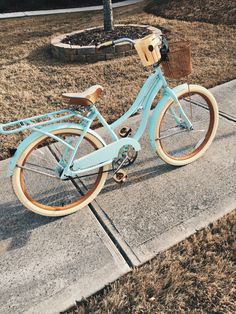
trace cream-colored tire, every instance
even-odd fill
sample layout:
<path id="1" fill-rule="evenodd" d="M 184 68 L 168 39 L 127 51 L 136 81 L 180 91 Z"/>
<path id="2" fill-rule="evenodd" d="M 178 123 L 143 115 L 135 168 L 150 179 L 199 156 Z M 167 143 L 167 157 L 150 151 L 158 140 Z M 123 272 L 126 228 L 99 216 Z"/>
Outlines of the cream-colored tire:
<path id="1" fill-rule="evenodd" d="M 198 159 L 204 154 L 211 144 L 215 136 L 218 125 L 218 107 L 215 99 L 211 93 L 206 88 L 196 85 L 189 85 L 186 89 L 181 91 L 177 96 L 182 106 L 190 121 L 192 122 L 194 129 L 189 131 L 183 128 L 182 129 L 177 125 L 173 115 L 170 110 L 171 107 L 175 112 L 179 111 L 177 105 L 171 100 L 166 104 L 156 122 L 155 133 L 156 153 L 167 163 L 176 166 L 180 166 L 188 164 Z"/>
<path id="2" fill-rule="evenodd" d="M 55 176 L 58 166 L 58 160 L 54 154 L 62 155 L 63 146 L 60 142 L 56 142 L 47 136 L 43 135 L 28 146 L 22 153 L 17 162 L 17 166 L 14 171 L 12 178 L 13 188 L 17 197 L 24 206 L 35 213 L 46 216 L 64 216 L 75 212 L 89 204 L 98 194 L 104 186 L 108 173 L 109 165 L 94 170 L 88 173 L 93 175 L 85 177 L 84 179 L 76 178 L 73 182 L 71 179 L 66 181 L 59 179 L 59 175 Z M 89 152 L 103 147 L 103 143 L 94 135 L 88 132 L 85 136 L 83 149 L 85 155 Z M 69 140 L 71 144 L 80 136 L 82 131 L 75 128 L 63 129 L 52 132 L 53 134 Z M 32 169 L 43 172 L 42 174 L 32 171 Z M 31 170 L 27 170 L 19 167 L 24 167 L 31 168 Z M 46 173 L 54 176 L 52 177 L 45 175 Z M 82 182 L 80 187 L 78 182 Z M 85 179 L 87 186 L 84 184 Z M 89 183 L 94 181 L 94 183 Z"/>

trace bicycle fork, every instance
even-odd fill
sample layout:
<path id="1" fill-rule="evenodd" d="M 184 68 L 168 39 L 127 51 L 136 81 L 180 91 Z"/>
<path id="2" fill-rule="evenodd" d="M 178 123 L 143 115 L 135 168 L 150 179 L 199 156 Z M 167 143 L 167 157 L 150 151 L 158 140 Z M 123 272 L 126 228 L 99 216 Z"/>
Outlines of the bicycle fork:
<path id="1" fill-rule="evenodd" d="M 180 115 L 183 116 L 184 121 L 184 125 L 182 119 L 178 117 L 178 116 L 175 112 L 173 108 L 171 108 L 169 109 L 171 114 L 175 120 L 178 126 L 183 126 L 181 127 L 186 128 L 189 130 L 193 130 L 193 126 L 191 122 L 185 113 L 178 99 L 178 98 L 174 92 L 168 86 L 166 89 L 167 92 L 174 101 L 178 106 L 178 110 Z"/>

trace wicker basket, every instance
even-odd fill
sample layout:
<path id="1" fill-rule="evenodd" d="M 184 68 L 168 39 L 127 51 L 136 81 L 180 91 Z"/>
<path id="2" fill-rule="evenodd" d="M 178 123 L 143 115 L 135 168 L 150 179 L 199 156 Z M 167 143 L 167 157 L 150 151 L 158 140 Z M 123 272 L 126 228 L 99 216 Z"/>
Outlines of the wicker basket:
<path id="1" fill-rule="evenodd" d="M 135 48 L 144 66 L 149 66 L 154 64 L 158 62 L 161 58 L 160 49 L 161 45 L 161 41 L 160 37 L 156 34 L 152 34 L 148 35 L 143 38 L 137 40 L 135 44 Z"/>
<path id="2" fill-rule="evenodd" d="M 191 53 L 191 46 L 189 42 L 185 41 L 180 41 L 182 42 L 174 42 L 169 44 L 169 49 L 168 56 L 166 61 L 162 61 L 161 65 L 165 76 L 171 78 L 175 79 L 179 79 L 188 75 L 192 72 Z"/>

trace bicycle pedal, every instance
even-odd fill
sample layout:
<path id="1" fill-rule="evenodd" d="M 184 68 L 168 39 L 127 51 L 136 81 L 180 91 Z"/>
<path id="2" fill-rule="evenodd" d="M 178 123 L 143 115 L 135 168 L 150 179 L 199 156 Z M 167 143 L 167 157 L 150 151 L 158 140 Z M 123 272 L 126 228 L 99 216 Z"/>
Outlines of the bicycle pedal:
<path id="1" fill-rule="evenodd" d="M 116 183 L 121 183 L 119 184 L 126 182 L 128 178 L 128 176 L 127 172 L 126 172 L 123 170 L 119 170 L 118 172 L 114 174 L 113 178 Z"/>
<path id="2" fill-rule="evenodd" d="M 131 135 L 132 131 L 133 130 L 129 127 L 124 127 L 120 129 L 119 134 L 122 138 L 126 137 L 130 135 Z"/>

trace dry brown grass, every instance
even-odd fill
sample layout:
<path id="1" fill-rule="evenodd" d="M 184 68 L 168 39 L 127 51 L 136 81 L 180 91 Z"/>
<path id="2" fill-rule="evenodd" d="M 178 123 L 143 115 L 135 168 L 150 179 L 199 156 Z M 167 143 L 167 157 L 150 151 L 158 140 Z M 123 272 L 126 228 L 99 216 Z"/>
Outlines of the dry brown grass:
<path id="1" fill-rule="evenodd" d="M 146 11 L 162 17 L 180 19 L 178 20 L 197 21 L 201 21 L 210 23 L 221 24 L 227 24 L 236 25 L 236 5 L 235 0 L 197 0 L 153 0 L 146 6 Z"/>
<path id="2" fill-rule="evenodd" d="M 105 87 L 105 91 L 98 104 L 99 109 L 108 121 L 112 121 L 122 114 L 129 107 L 143 82 L 151 69 L 144 69 L 136 56 L 92 64 L 62 64 L 50 57 L 49 44 L 51 36 L 75 30 L 102 24 L 102 13 L 96 13 L 71 14 L 6 20 L 1 20 L 1 29 L 0 38 L 1 44 L 0 57 L 0 122 L 5 122 L 63 108 L 60 96 L 63 91 L 81 91 L 93 84 L 99 83 Z M 235 77 L 235 41 L 236 31 L 234 26 L 216 25 L 197 22 L 185 22 L 174 20 L 169 20 L 144 13 L 143 8 L 141 4 L 115 10 L 115 23 L 144 23 L 167 28 L 171 33 L 171 37 L 188 39 L 192 42 L 194 71 L 189 78 L 189 82 L 195 82 L 210 87 L 229 80 Z M 17 135 L 13 137 L 1 137 L 0 148 L 0 159 L 8 156 L 7 148 L 15 146 L 22 136 Z"/>
<path id="3" fill-rule="evenodd" d="M 168 250 L 160 254 L 151 261 L 136 269 L 132 272 L 116 281 L 96 295 L 78 304 L 78 306 L 66 312 L 66 314 L 89 314 L 87 313 L 100 314 L 106 313 L 113 314 L 142 314 L 146 313 L 155 314 L 175 314 L 179 313 L 204 314 L 208 313 L 215 314 L 232 314 L 236 312 L 235 293 L 235 253 L 236 212 L 234 211 L 215 223 L 200 231 Z"/>

